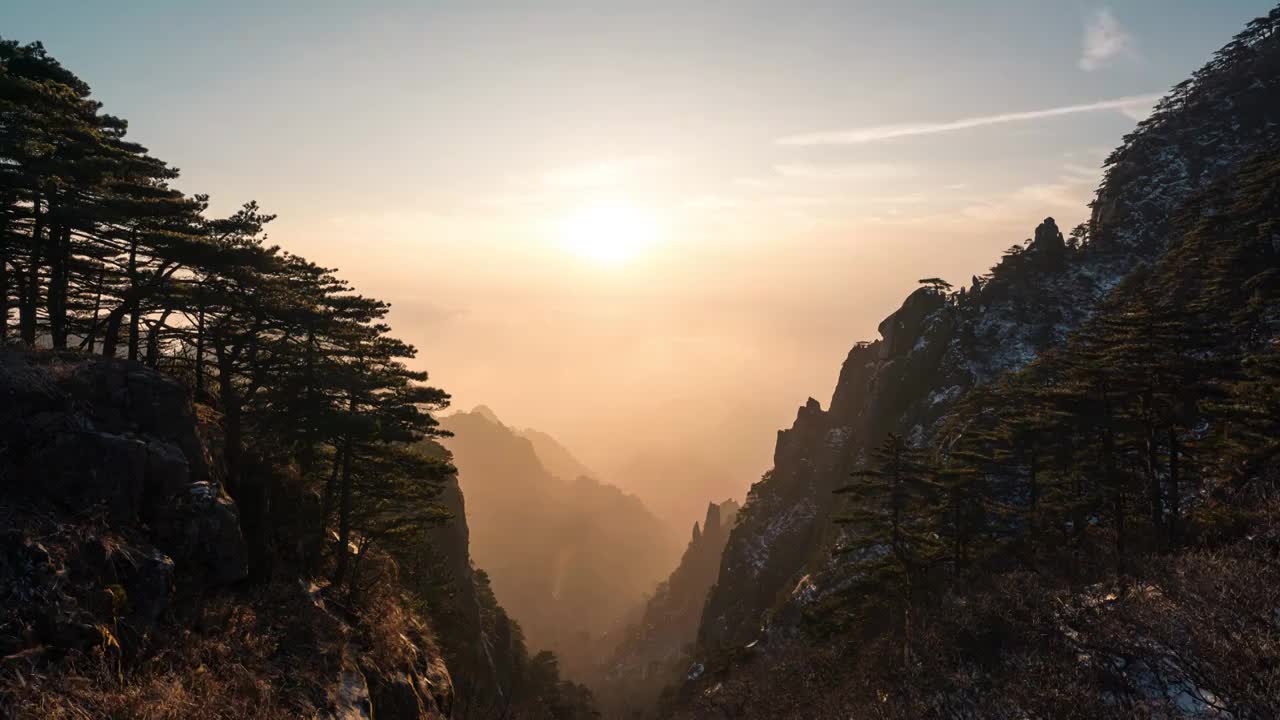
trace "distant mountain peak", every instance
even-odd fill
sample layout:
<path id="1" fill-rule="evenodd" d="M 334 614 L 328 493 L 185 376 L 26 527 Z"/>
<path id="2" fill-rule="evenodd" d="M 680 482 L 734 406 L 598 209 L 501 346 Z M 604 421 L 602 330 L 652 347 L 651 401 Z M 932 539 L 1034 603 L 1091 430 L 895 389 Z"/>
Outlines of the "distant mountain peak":
<path id="1" fill-rule="evenodd" d="M 545 432 L 530 427 L 516 432 L 530 442 L 543 465 L 553 474 L 567 481 L 573 481 L 583 477 L 597 479 L 599 475 L 584 464 L 566 447 L 553 436 Z"/>
<path id="2" fill-rule="evenodd" d="M 479 416 L 490 422 L 500 425 L 504 425 L 503 424 L 494 411 L 486 405 L 481 404 L 474 407 L 470 414 Z"/>

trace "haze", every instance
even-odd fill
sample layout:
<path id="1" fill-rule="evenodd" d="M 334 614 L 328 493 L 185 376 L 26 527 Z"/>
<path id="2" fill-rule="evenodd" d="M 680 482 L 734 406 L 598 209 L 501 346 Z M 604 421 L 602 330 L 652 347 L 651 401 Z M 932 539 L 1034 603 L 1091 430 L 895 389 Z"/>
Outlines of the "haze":
<path id="1" fill-rule="evenodd" d="M 1256 2 L 970 3 L 898 2 L 848 3 L 539 3 L 534 13 L 526 3 L 272 3 L 222 3 L 201 9 L 170 3 L 42 3 L 0 10 L 7 37 L 37 38 L 92 85 L 108 112 L 132 119 L 130 134 L 182 169 L 181 189 L 212 194 L 217 212 L 253 198 L 279 216 L 270 237 L 391 301 L 396 334 L 420 346 L 418 362 L 462 409 L 485 403 L 508 423 L 550 432 L 607 480 L 638 494 L 666 519 L 683 524 L 700 516 L 707 501 L 741 496 L 769 465 L 774 431 L 788 425 L 807 393 L 826 403 L 842 358 L 927 274 L 965 283 L 1051 212 L 1064 229 L 1082 221 L 1106 151 L 1169 89 L 1266 4 Z M 1162 22 L 1131 28 L 1127 18 L 1154 15 Z"/>

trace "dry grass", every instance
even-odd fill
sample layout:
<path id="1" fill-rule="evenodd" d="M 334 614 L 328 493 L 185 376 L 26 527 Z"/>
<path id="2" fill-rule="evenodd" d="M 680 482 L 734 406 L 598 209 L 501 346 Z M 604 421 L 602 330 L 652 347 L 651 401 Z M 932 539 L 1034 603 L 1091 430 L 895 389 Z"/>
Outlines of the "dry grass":
<path id="1" fill-rule="evenodd" d="M 335 620 L 313 606 L 300 589 L 289 584 L 273 584 L 246 597 L 227 594 L 211 599 L 193 615 L 191 629 L 167 627 L 151 640 L 155 651 L 123 668 L 108 647 L 95 648 L 86 653 L 72 653 L 55 663 L 9 660 L 0 671 L 0 706 L 7 708 L 13 719 L 113 718 L 213 720 L 291 718 L 313 716 L 325 705 L 324 689 L 332 683 L 346 648 L 346 638 Z"/>

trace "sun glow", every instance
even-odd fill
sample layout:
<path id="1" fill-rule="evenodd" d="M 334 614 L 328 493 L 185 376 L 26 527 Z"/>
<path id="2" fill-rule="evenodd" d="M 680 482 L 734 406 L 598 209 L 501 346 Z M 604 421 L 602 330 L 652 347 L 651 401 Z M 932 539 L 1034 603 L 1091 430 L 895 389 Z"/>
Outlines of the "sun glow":
<path id="1" fill-rule="evenodd" d="M 614 203 L 602 203 L 579 208 L 566 217 L 560 227 L 561 242 L 569 251 L 583 259 L 602 265 L 620 265 L 631 261 L 656 241 L 659 231 L 658 221 L 653 213 L 628 204 Z"/>

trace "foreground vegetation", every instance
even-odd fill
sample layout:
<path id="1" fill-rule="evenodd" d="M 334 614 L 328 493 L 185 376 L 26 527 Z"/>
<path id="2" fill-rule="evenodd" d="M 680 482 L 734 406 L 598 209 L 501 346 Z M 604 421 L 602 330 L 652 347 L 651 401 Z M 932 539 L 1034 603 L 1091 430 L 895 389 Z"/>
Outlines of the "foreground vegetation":
<path id="1" fill-rule="evenodd" d="M 185 194 L 172 186 L 178 171 L 126 137 L 127 122 L 104 112 L 86 84 L 36 44 L 0 41 L 0 345 L 135 361 L 176 378 L 216 417 L 221 484 L 235 501 L 249 552 L 249 586 L 222 608 L 230 632 L 223 638 L 189 636 L 179 629 L 123 664 L 92 667 L 68 661 L 41 678 L 64 690 L 68 716 L 82 700 L 89 714 L 150 714 L 154 716 L 288 716 L 287 693 L 270 667 L 274 656 L 256 650 L 303 640 L 275 635 L 306 621 L 270 598 L 283 587 L 314 581 L 323 597 L 370 642 L 426 624 L 423 611 L 446 609 L 464 579 L 432 571 L 438 554 L 467 548 L 430 548 L 432 529 L 454 520 L 439 500 L 454 475 L 448 458 L 431 441 L 442 436 L 434 415 L 448 406 L 449 395 L 426 384 L 427 374 L 408 367 L 416 349 L 391 334 L 386 318 L 390 305 L 358 293 L 334 271 L 268 243 L 266 230 L 273 218 L 251 201 L 229 217 L 209 217 L 207 196 Z M 480 591 L 485 607 L 466 641 L 444 643 L 459 668 L 501 677 L 458 687 L 484 688 L 485 698 L 460 698 L 463 707 L 501 706 L 510 717 L 576 717 L 590 710 L 582 688 L 560 681 L 555 656 L 528 654 L 519 631 L 490 595 Z M 6 666 L 1 693 L 45 713 L 22 671 Z M 480 669 L 472 656 L 485 631 L 506 633 L 493 661 Z M 21 478 L 9 489 L 22 493 Z"/>

